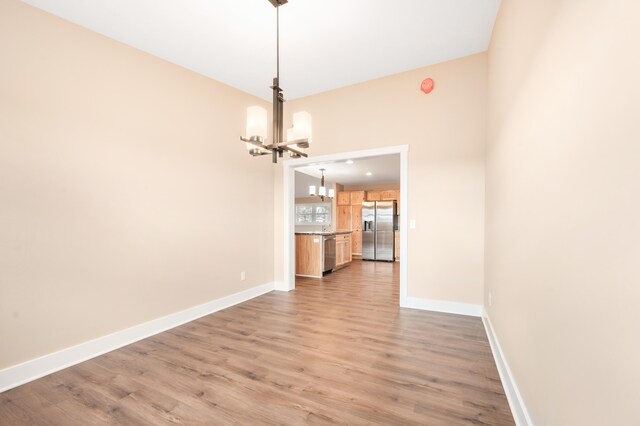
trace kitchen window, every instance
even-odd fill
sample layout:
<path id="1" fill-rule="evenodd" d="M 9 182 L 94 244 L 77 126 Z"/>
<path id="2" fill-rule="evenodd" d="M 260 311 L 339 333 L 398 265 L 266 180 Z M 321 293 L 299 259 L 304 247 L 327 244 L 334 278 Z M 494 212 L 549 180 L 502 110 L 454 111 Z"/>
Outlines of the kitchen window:
<path id="1" fill-rule="evenodd" d="M 313 204 L 296 204 L 296 225 L 331 225 L 331 210 L 332 208 L 331 203 L 315 203 Z"/>

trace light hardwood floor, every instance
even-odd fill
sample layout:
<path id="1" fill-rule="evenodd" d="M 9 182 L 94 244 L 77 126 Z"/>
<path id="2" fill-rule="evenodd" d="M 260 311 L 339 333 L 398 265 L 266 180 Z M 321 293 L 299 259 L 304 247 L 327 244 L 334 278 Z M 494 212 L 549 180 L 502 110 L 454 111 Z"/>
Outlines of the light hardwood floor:
<path id="1" fill-rule="evenodd" d="M 481 321 L 477 318 L 398 308 L 399 264 L 354 261 L 351 265 L 322 279 L 298 279 L 295 291 L 288 293 L 273 292 L 0 394 L 0 424 L 81 425 L 113 423 L 124 424 L 284 424 L 493 425 L 509 425 L 513 422 Z"/>

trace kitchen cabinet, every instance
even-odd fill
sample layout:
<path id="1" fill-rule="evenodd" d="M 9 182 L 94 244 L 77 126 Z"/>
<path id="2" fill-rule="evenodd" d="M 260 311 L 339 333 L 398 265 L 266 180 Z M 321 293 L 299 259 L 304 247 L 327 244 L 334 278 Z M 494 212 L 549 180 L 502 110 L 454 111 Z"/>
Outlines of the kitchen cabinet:
<path id="1" fill-rule="evenodd" d="M 351 193 L 349 192 L 338 192 L 337 197 L 337 205 L 340 206 L 349 206 L 351 203 Z"/>
<path id="2" fill-rule="evenodd" d="M 344 266 L 352 261 L 351 237 L 350 233 L 328 233 L 308 234 L 301 233 L 296 234 L 295 259 L 295 272 L 297 276 L 301 276 L 317 278 L 322 278 L 324 273 L 330 272 L 338 267 Z"/>
<path id="3" fill-rule="evenodd" d="M 351 231 L 351 206 L 349 205 L 343 206 L 345 205 L 338 205 L 337 210 L 337 222 L 336 231 Z"/>
<path id="4" fill-rule="evenodd" d="M 296 235 L 296 257 L 295 261 L 296 267 L 296 275 L 312 277 L 322 277 L 323 238 L 319 235 Z"/>
<path id="5" fill-rule="evenodd" d="M 398 195 L 399 191 L 395 190 L 384 190 L 386 191 L 381 191 L 381 200 L 385 201 L 394 200 L 398 200 Z"/>
<path id="6" fill-rule="evenodd" d="M 360 256 L 362 253 L 362 203 L 365 201 L 382 201 L 393 200 L 397 201 L 397 214 L 400 214 L 399 190 L 383 190 L 379 191 L 346 191 L 338 192 L 337 197 L 337 210 L 336 231 L 352 231 L 350 238 L 351 255 L 356 255 Z M 397 252 L 399 258 L 399 243 L 396 241 L 398 247 Z M 399 234 L 394 238 L 399 239 Z"/>
<path id="7" fill-rule="evenodd" d="M 352 261 L 351 234 L 337 234 L 336 237 L 336 267 L 342 266 L 351 262 Z"/>
<path id="8" fill-rule="evenodd" d="M 356 255 L 361 256 L 362 254 L 362 231 L 360 230 L 356 230 L 352 232 L 351 237 L 351 241 L 352 255 Z"/>
<path id="9" fill-rule="evenodd" d="M 367 197 L 367 201 L 381 201 L 381 191 L 367 191 L 366 195 Z"/>
<path id="10" fill-rule="evenodd" d="M 366 193 L 365 191 L 352 191 L 350 194 L 350 203 L 352 206 L 356 205 L 360 205 L 365 201 Z"/>
<path id="11" fill-rule="evenodd" d="M 398 260 L 400 259 L 400 232 L 395 230 L 394 235 L 395 233 L 394 237 L 395 255 L 395 259 Z"/>
<path id="12" fill-rule="evenodd" d="M 352 206 L 351 207 L 351 230 L 361 230 L 362 228 L 362 206 L 360 205 L 354 205 Z"/>

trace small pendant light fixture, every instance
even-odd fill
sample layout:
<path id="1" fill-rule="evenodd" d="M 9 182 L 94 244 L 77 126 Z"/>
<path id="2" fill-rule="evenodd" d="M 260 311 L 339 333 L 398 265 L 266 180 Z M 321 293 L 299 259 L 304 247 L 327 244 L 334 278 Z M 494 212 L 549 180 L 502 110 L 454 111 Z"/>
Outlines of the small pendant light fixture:
<path id="1" fill-rule="evenodd" d="M 246 143 L 247 149 L 252 156 L 272 155 L 272 163 L 277 163 L 278 157 L 282 158 L 285 152 L 289 152 L 292 158 L 308 157 L 304 150 L 311 144 L 311 134 L 312 122 L 311 115 L 306 112 L 298 112 L 293 114 L 293 127 L 288 129 L 285 136 L 283 125 L 283 109 L 284 97 L 279 84 L 279 7 L 286 4 L 289 0 L 267 0 L 276 8 L 277 34 L 277 75 L 274 79 L 271 88 L 273 92 L 273 126 L 271 143 L 267 143 L 267 110 L 260 106 L 252 106 L 247 109 L 246 136 L 239 138 Z"/>
<path id="2" fill-rule="evenodd" d="M 316 191 L 316 185 L 310 185 L 309 190 L 309 196 L 319 196 L 323 202 L 327 198 L 335 198 L 335 189 L 327 189 L 325 185 L 324 168 L 320 169 L 322 175 L 320 185 Z"/>

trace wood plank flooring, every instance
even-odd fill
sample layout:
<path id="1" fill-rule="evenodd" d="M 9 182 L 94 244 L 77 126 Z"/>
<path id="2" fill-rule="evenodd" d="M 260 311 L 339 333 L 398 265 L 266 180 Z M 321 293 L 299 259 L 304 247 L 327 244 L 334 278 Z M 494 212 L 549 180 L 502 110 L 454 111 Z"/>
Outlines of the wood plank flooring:
<path id="1" fill-rule="evenodd" d="M 513 421 L 481 321 L 477 318 L 398 308 L 399 264 L 354 261 L 351 265 L 322 279 L 298 279 L 296 291 L 288 293 L 273 292 L 144 340 L 22 386 L 0 394 L 0 425 L 182 424 L 239 424 L 243 425 L 286 424 L 485 425 L 512 425 Z"/>

